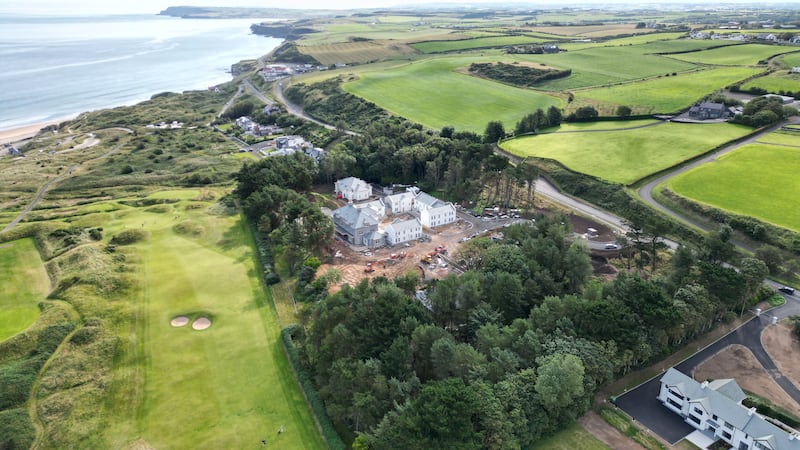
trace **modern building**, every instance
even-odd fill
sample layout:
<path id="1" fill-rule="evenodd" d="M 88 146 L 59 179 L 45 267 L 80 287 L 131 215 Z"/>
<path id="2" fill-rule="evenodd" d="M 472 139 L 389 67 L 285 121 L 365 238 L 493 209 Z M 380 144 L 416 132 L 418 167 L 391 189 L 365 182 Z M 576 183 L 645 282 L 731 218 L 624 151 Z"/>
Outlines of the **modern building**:
<path id="1" fill-rule="evenodd" d="M 410 212 L 414 209 L 415 201 L 415 195 L 411 192 L 404 192 L 399 194 L 389 195 L 384 198 L 384 202 L 386 206 L 387 212 L 393 214 L 393 215 Z"/>
<path id="2" fill-rule="evenodd" d="M 379 219 L 371 208 L 357 208 L 352 205 L 347 205 L 338 209 L 333 212 L 333 220 L 335 227 L 335 232 L 336 236 L 353 245 L 367 245 L 373 247 L 376 245 L 368 245 L 373 243 L 373 233 L 378 232 Z"/>
<path id="3" fill-rule="evenodd" d="M 722 379 L 711 381 L 699 382 L 671 367 L 661 378 L 661 387 L 658 398 L 664 406 L 684 418 L 686 422 L 715 440 L 721 439 L 737 450 L 800 450 L 800 437 L 777 426 L 755 412 L 755 408 L 746 408 L 741 403 L 746 396 L 734 379 Z"/>
<path id="4" fill-rule="evenodd" d="M 424 192 L 419 192 L 415 199 L 415 207 L 419 212 L 422 225 L 429 228 L 440 226 L 455 222 L 457 218 L 455 207 L 450 203 L 444 202 Z"/>
<path id="5" fill-rule="evenodd" d="M 420 238 L 422 235 L 422 225 L 418 219 L 410 219 L 412 220 L 400 221 L 396 221 L 385 228 L 386 238 L 386 242 L 390 245 L 395 245 Z"/>
<path id="6" fill-rule="evenodd" d="M 364 181 L 358 178 L 353 177 L 349 177 L 337 181 L 334 183 L 334 187 L 337 197 L 346 199 L 350 201 L 359 201 L 369 199 L 372 194 L 372 187 Z"/>

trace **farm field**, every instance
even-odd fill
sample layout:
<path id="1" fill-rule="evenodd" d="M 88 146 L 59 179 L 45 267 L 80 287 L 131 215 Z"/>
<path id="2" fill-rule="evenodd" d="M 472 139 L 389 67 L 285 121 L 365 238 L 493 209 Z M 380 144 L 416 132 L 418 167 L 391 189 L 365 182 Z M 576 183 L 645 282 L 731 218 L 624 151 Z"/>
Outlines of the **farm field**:
<path id="1" fill-rule="evenodd" d="M 800 74 L 796 73 L 790 73 L 786 70 L 781 70 L 762 77 L 757 78 L 747 82 L 742 85 L 741 89 L 746 91 L 751 88 L 758 88 L 763 89 L 770 93 L 790 92 L 795 93 L 800 93 Z"/>
<path id="2" fill-rule="evenodd" d="M 685 35 L 685 33 L 658 33 L 654 34 L 645 34 L 601 41 L 585 42 L 569 42 L 559 45 L 560 47 L 571 51 L 598 47 L 640 45 L 653 42 L 664 41 L 673 42 L 680 37 Z"/>
<path id="3" fill-rule="evenodd" d="M 465 50 L 506 46 L 538 43 L 545 42 L 546 39 L 522 35 L 514 36 L 494 36 L 482 37 L 471 39 L 421 42 L 410 45 L 415 49 L 425 54 L 436 53 L 441 53 Z"/>
<path id="4" fill-rule="evenodd" d="M 501 148 L 520 157 L 530 156 L 557 160 L 570 169 L 616 183 L 629 184 L 658 171 L 665 169 L 711 149 L 723 143 L 742 136 L 751 131 L 749 127 L 733 125 L 725 123 L 700 125 L 665 122 L 648 127 L 621 131 L 604 131 L 581 133 L 553 133 L 522 137 L 503 142 Z M 619 128 L 624 128 L 624 122 L 619 124 Z"/>
<path id="5" fill-rule="evenodd" d="M 593 25 L 563 26 L 542 26 L 533 28 L 534 31 L 565 36 L 598 38 L 618 35 L 622 34 L 630 34 L 636 32 L 648 33 L 656 30 L 648 29 L 643 30 L 635 28 L 635 24 L 629 23 L 623 24 Z M 591 21 L 602 20 L 591 15 Z M 539 20 L 549 20 L 542 17 Z"/>
<path id="6" fill-rule="evenodd" d="M 483 132 L 489 120 L 499 120 L 508 128 L 512 128 L 523 115 L 539 108 L 547 109 L 551 105 L 561 106 L 561 99 L 530 90 L 521 89 L 455 72 L 459 68 L 475 62 L 475 58 L 461 57 L 448 57 L 422 60 L 380 71 L 365 71 L 360 74 L 360 79 L 343 85 L 344 90 L 373 102 L 393 113 L 435 129 L 450 125 L 459 130 Z"/>
<path id="7" fill-rule="evenodd" d="M 673 58 L 684 61 L 702 64 L 719 65 L 756 65 L 760 60 L 765 60 L 774 55 L 794 51 L 790 48 L 758 44 L 742 44 L 744 45 L 729 46 L 701 51 L 677 55 L 672 55 Z"/>
<path id="8" fill-rule="evenodd" d="M 666 186 L 677 194 L 695 201 L 739 214 L 750 216 L 796 231 L 800 231 L 800 209 L 796 208 L 797 198 L 800 193 L 800 179 L 796 176 L 800 168 L 800 153 L 797 148 L 764 144 L 751 144 L 740 148 L 722 156 L 718 160 L 695 168 L 668 181 Z"/>
<path id="9" fill-rule="evenodd" d="M 800 147 L 800 131 L 794 131 L 788 132 L 776 131 L 760 137 L 757 141 L 759 143 L 764 143 Z"/>
<path id="10" fill-rule="evenodd" d="M 361 41 L 357 42 L 348 42 L 332 44 L 297 47 L 300 52 L 311 56 L 324 65 L 330 65 L 340 63 L 350 64 L 353 63 L 363 63 L 385 59 L 407 54 L 415 53 L 414 49 L 402 43 L 377 41 Z"/>
<path id="11" fill-rule="evenodd" d="M 575 89 L 633 80 L 659 75 L 670 72 L 681 72 L 693 69 L 696 65 L 653 55 L 646 55 L 640 52 L 634 47 L 599 47 L 578 51 L 571 51 L 549 55 L 516 55 L 522 60 L 538 62 L 564 69 L 572 69 L 572 75 L 565 78 L 547 81 L 540 86 L 542 90 L 562 90 Z M 625 65 L 619 62 L 625 60 Z"/>
<path id="12" fill-rule="evenodd" d="M 0 291 L 2 295 L 0 299 L 0 342 L 25 329 L 33 323 L 39 315 L 38 303 L 45 300 L 50 288 L 50 281 L 41 260 L 32 238 L 26 238 L 0 245 Z"/>
<path id="13" fill-rule="evenodd" d="M 757 68 L 732 67 L 705 70 L 654 79 L 633 83 L 581 91 L 575 93 L 576 99 L 591 104 L 596 104 L 606 105 L 608 115 L 617 105 L 625 105 L 631 107 L 635 114 L 662 113 L 673 113 L 685 108 L 709 94 L 715 91 L 759 72 Z"/>

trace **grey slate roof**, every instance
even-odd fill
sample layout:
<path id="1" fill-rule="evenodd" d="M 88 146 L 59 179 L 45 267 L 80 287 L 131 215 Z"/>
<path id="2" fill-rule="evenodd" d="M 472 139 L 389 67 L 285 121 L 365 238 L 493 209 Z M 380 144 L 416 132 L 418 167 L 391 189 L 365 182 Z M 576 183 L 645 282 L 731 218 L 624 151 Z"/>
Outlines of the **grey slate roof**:
<path id="1" fill-rule="evenodd" d="M 388 233 L 389 229 L 400 232 L 404 230 L 421 230 L 421 224 L 417 218 L 409 220 L 403 221 L 395 221 L 385 228 Z"/>
<path id="2" fill-rule="evenodd" d="M 354 229 L 357 229 L 370 226 L 378 226 L 378 220 L 374 216 L 371 209 L 367 208 L 362 209 L 356 208 L 351 205 L 347 205 L 334 211 L 333 216 L 334 223 L 342 223 Z"/>
<path id="3" fill-rule="evenodd" d="M 344 191 L 353 191 L 368 188 L 369 186 L 366 182 L 358 178 L 352 177 L 348 177 L 337 181 L 338 188 Z"/>
<path id="4" fill-rule="evenodd" d="M 725 110 L 726 109 L 725 105 L 721 103 L 708 102 L 704 102 L 700 104 L 700 108 L 719 111 L 721 112 Z"/>
<path id="5" fill-rule="evenodd" d="M 437 207 L 445 204 L 438 199 L 424 192 L 420 192 L 416 197 L 416 202 L 424 204 L 430 207 Z"/>
<path id="6" fill-rule="evenodd" d="M 691 403 L 700 403 L 711 414 L 716 414 L 722 420 L 726 421 L 755 439 L 767 441 L 774 450 L 800 450 L 800 438 L 790 439 L 791 435 L 739 404 L 737 398 L 744 398 L 744 394 L 734 379 L 723 379 L 708 383 L 705 387 L 690 377 L 671 367 L 662 377 L 660 381 L 668 386 L 680 391 Z"/>

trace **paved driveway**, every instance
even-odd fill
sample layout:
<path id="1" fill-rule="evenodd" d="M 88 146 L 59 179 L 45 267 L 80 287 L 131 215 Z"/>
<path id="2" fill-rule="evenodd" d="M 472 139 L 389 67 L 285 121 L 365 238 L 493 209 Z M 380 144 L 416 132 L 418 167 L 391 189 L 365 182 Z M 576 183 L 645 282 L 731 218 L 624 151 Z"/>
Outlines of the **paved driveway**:
<path id="1" fill-rule="evenodd" d="M 763 348 L 760 337 L 763 329 L 771 324 L 773 315 L 782 318 L 800 312 L 800 301 L 793 296 L 783 295 L 787 300 L 786 304 L 752 319 L 740 327 L 676 365 L 674 368 L 689 376 L 696 366 L 729 345 L 739 344 L 749 348 L 771 376 L 790 396 L 800 403 L 800 390 L 779 372 L 775 364 Z M 668 442 L 673 445 L 695 429 L 686 423 L 678 415 L 673 413 L 656 400 L 660 390 L 660 374 L 641 385 L 617 397 L 616 405 L 626 413 Z"/>

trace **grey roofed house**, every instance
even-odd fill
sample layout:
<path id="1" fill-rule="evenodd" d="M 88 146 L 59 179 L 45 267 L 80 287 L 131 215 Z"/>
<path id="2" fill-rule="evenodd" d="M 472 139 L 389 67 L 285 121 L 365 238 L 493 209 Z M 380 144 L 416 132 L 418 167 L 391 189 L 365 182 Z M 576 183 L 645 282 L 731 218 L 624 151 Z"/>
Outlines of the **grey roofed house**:
<path id="1" fill-rule="evenodd" d="M 395 221 L 385 228 L 386 238 L 388 244 L 393 245 L 409 241 L 420 238 L 422 235 L 422 225 L 418 219 L 414 218 L 409 220 L 402 221 L 398 220 Z"/>
<path id="2" fill-rule="evenodd" d="M 740 404 L 746 396 L 734 379 L 722 379 L 700 383 L 671 367 L 660 379 L 661 389 L 658 398 L 664 406 L 682 416 L 686 422 L 699 430 L 714 434 L 715 438 L 722 439 L 737 448 L 764 450 L 800 450 L 800 437 L 793 433 L 788 432 L 771 423 L 755 412 L 755 408 L 746 408 Z"/>
<path id="3" fill-rule="evenodd" d="M 728 117 L 729 112 L 726 106 L 722 103 L 704 102 L 697 105 L 692 106 L 689 111 L 689 116 L 701 119 L 718 119 Z"/>
<path id="4" fill-rule="evenodd" d="M 435 207 L 442 206 L 444 202 L 424 192 L 419 192 L 415 199 L 416 204 L 418 209 L 427 209 Z"/>
<path id="5" fill-rule="evenodd" d="M 365 245 L 365 237 L 374 232 L 378 231 L 379 218 L 375 214 L 373 210 L 369 208 L 356 208 L 352 205 L 347 205 L 338 209 L 333 212 L 333 220 L 335 227 L 335 231 L 338 236 L 344 239 L 349 243 L 355 245 Z"/>
<path id="6" fill-rule="evenodd" d="M 397 214 L 407 212 L 413 209 L 415 197 L 412 192 L 404 192 L 392 195 L 389 195 L 384 198 L 384 202 L 389 211 L 393 214 Z"/>
<path id="7" fill-rule="evenodd" d="M 352 201 L 367 200 L 372 194 L 372 188 L 368 183 L 358 178 L 350 177 L 335 181 L 334 186 L 335 192 L 344 198 Z"/>

